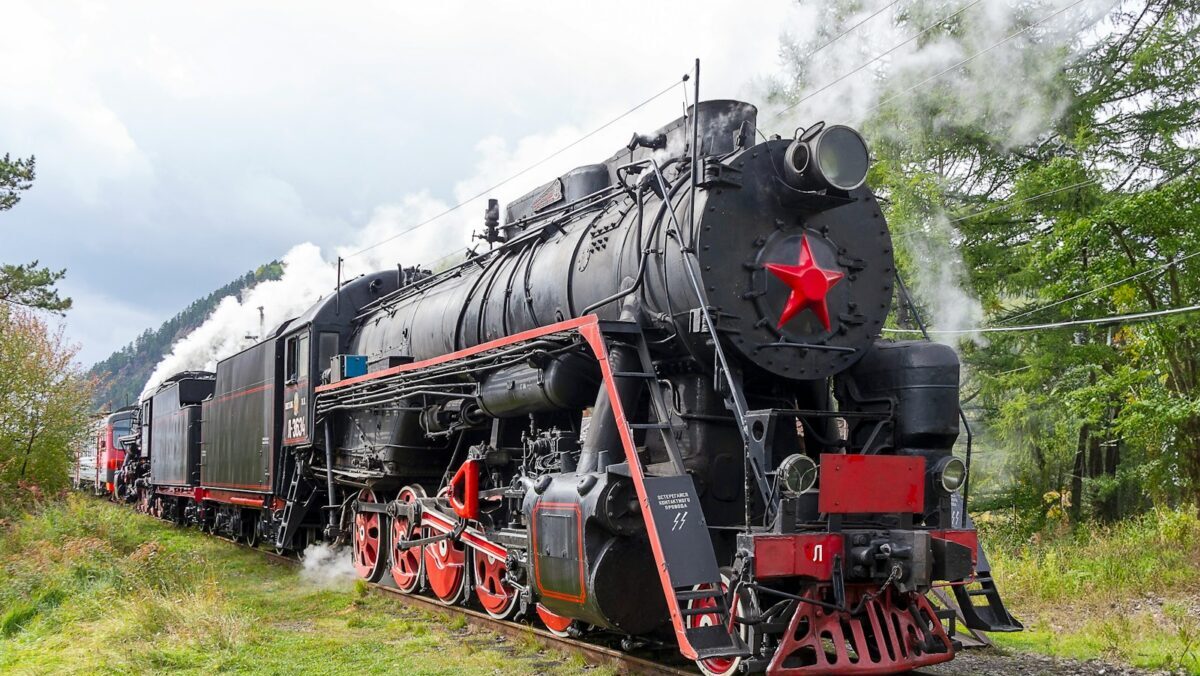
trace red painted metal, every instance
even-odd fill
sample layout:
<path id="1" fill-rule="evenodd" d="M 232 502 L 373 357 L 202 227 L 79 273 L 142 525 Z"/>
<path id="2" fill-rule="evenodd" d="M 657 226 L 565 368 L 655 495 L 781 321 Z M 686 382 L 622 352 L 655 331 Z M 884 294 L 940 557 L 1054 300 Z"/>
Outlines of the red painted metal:
<path id="1" fill-rule="evenodd" d="M 843 553 L 844 545 L 843 535 L 826 533 L 777 535 L 763 534 L 753 536 L 754 571 L 756 578 L 765 579 L 784 577 L 802 577 L 824 581 L 832 579 L 834 557 Z"/>
<path id="2" fill-rule="evenodd" d="M 902 595 L 890 587 L 879 597 L 873 595 L 879 588 L 871 585 L 847 585 L 847 605 L 854 607 L 867 598 L 859 615 L 822 608 L 810 603 L 800 603 L 767 670 L 768 676 L 806 676 L 814 674 L 888 674 L 902 672 L 948 661 L 954 657 L 954 648 L 934 610 L 923 595 L 914 593 Z M 806 598 L 822 601 L 828 586 L 820 586 L 803 593 Z M 923 648 L 923 638 L 928 634 L 932 639 L 933 646 Z M 907 608 L 914 607 L 922 625 Z"/>
<path id="3" fill-rule="evenodd" d="M 476 528 L 468 526 L 463 532 L 459 539 L 465 544 L 476 550 L 488 553 L 497 558 L 505 559 L 508 553 L 506 548 L 489 540 Z M 455 529 L 456 523 L 435 512 L 425 511 L 422 514 L 421 526 L 428 527 L 433 533 L 447 533 Z"/>
<path id="4" fill-rule="evenodd" d="M 977 565 L 978 545 L 978 533 L 974 530 L 961 529 L 951 530 L 931 530 L 931 537 L 946 540 L 966 547 L 970 550 L 972 566 Z"/>
<path id="5" fill-rule="evenodd" d="M 705 627 L 714 625 L 722 621 L 718 612 L 718 604 L 715 598 L 710 597 L 689 601 L 688 606 L 690 611 L 713 609 L 712 613 L 701 613 L 687 616 L 685 625 L 689 628 Z M 724 676 L 737 673 L 741 662 L 740 658 L 721 657 L 702 660 L 703 669 L 708 676 Z M 729 613 L 727 617 L 729 631 L 734 631 L 734 618 L 739 614 L 735 611 Z M 728 595 L 728 583 L 726 579 L 722 579 L 719 588 L 724 595 Z M 711 589 L 710 585 L 703 589 Z"/>
<path id="6" fill-rule="evenodd" d="M 442 603 L 453 604 L 461 600 L 465 589 L 466 561 L 466 550 L 461 543 L 446 539 L 424 546 L 423 558 L 425 574 L 430 589 Z M 428 531 L 423 535 L 428 536 L 434 534 Z"/>
<path id="7" fill-rule="evenodd" d="M 481 462 L 476 459 L 469 459 L 462 464 L 449 483 L 448 500 L 455 513 L 460 517 L 466 519 L 477 519 L 480 513 L 479 504 L 479 469 Z"/>
<path id="8" fill-rule="evenodd" d="M 466 592 L 466 581 L 467 569 L 466 565 L 467 551 L 465 545 L 458 540 L 444 539 L 423 547 L 424 574 L 430 589 L 442 604 L 452 605 L 461 601 Z M 447 497 L 449 493 L 449 485 L 438 492 L 439 497 Z M 435 534 L 433 530 L 427 528 L 422 530 L 422 537 L 427 537 Z"/>
<path id="9" fill-rule="evenodd" d="M 825 454 L 821 457 L 820 474 L 819 511 L 829 514 L 919 513 L 924 509 L 925 459 L 919 456 L 849 455 Z"/>
<path id="10" fill-rule="evenodd" d="M 497 559 L 485 553 L 473 552 L 474 589 L 476 596 L 485 611 L 494 617 L 507 617 L 516 607 L 518 596 L 517 591 L 505 581 L 506 563 L 505 559 Z"/>
<path id="11" fill-rule="evenodd" d="M 550 632 L 561 637 L 568 635 L 568 630 L 574 621 L 572 618 L 564 617 L 556 614 L 550 611 L 540 604 L 536 605 L 536 612 L 539 618 Z"/>
<path id="12" fill-rule="evenodd" d="M 805 309 L 811 309 L 828 332 L 831 326 L 826 298 L 829 290 L 846 275 L 842 272 L 819 267 L 812 255 L 807 236 L 802 236 L 801 247 L 798 264 L 794 266 L 768 263 L 765 267 L 792 290 L 778 321 L 777 328 L 782 329 L 787 322 Z"/>
<path id="13" fill-rule="evenodd" d="M 595 314 L 580 317 L 518 333 L 462 350 L 317 387 L 316 393 L 332 391 L 402 373 L 417 371 L 548 335 L 576 332 L 586 340 L 600 368 L 604 386 L 609 394 L 614 418 L 629 467 L 655 558 L 660 564 L 657 568 L 681 654 L 688 659 L 695 659 L 697 654 L 686 635 L 686 628 L 666 565 L 660 565 L 665 559 L 661 544 L 658 540 L 645 485 L 643 472 L 627 417 L 618 395 L 604 337 Z M 450 575 L 430 564 L 446 565 L 430 550 L 438 544 L 425 546 L 424 561 L 428 580 L 433 588 L 434 578 Z M 439 516 L 428 513 L 422 516 L 422 533 L 446 532 L 454 524 L 447 524 Z M 468 528 L 460 540 L 474 548 L 489 551 L 494 548 L 504 550 Z M 545 614 L 539 607 L 539 615 Z"/>
<path id="14" fill-rule="evenodd" d="M 354 514 L 353 537 L 353 563 L 358 576 L 365 579 L 375 579 L 383 556 L 382 545 L 384 536 L 382 515 L 374 512 L 358 512 Z M 362 489 L 357 498 L 363 502 L 377 502 L 375 494 L 369 489 Z"/>
<path id="15" fill-rule="evenodd" d="M 419 531 L 414 525 L 409 517 L 393 517 L 392 522 L 390 549 L 391 575 L 398 589 L 404 593 L 412 593 L 419 587 L 422 571 L 422 555 L 419 547 L 397 548 L 399 543 L 416 538 Z M 398 494 L 397 501 L 404 503 L 412 503 L 423 495 L 423 491 L 418 492 L 419 488 L 406 487 Z"/>
<path id="16" fill-rule="evenodd" d="M 580 325 L 579 330 L 592 349 L 600 367 L 604 385 L 608 393 L 615 422 L 620 433 L 622 445 L 646 526 L 648 536 L 655 559 L 666 602 L 681 655 L 690 660 L 696 660 L 697 652 L 686 635 L 687 628 L 671 580 L 662 545 L 659 539 L 645 485 L 643 470 L 629 423 L 618 393 L 612 369 L 608 359 L 607 347 L 597 319 L 593 314 L 580 318 L 591 320 Z"/>

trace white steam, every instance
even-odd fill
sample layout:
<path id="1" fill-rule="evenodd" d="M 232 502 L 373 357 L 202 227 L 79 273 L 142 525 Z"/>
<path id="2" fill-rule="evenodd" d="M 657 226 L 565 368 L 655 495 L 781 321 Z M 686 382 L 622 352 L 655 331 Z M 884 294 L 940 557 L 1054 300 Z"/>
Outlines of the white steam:
<path id="1" fill-rule="evenodd" d="M 759 126 L 789 136 L 795 128 L 823 120 L 860 126 L 882 103 L 899 109 L 894 127 L 884 129 L 902 139 L 918 131 L 908 125 L 919 120 L 937 130 L 961 124 L 981 125 L 1012 145 L 1026 144 L 1048 128 L 1068 104 L 1058 83 L 1063 65 L 1071 60 L 1079 44 L 1113 6 L 1115 0 L 909 0 L 893 4 L 888 0 L 871 0 L 849 3 L 838 0 L 822 0 L 814 4 L 822 7 L 818 33 L 786 38 L 783 53 L 787 76 L 770 81 L 776 90 L 790 94 L 764 111 Z M 942 103 L 932 119 L 928 104 L 933 98 Z M 866 19 L 862 26 L 841 34 Z"/>
<path id="2" fill-rule="evenodd" d="M 302 560 L 301 578 L 313 585 L 324 588 L 342 587 L 351 584 L 357 577 L 350 551 L 346 548 L 334 548 L 324 544 L 312 544 L 305 549 Z"/>
<path id="3" fill-rule="evenodd" d="M 770 82 L 771 90 L 785 94 L 760 117 L 760 128 L 787 136 L 820 120 L 859 126 L 870 121 L 871 142 L 919 145 L 941 136 L 952 138 L 960 128 L 983 129 L 997 147 L 1010 148 L 1030 143 L 1051 129 L 1069 104 L 1069 91 L 1062 84 L 1062 71 L 1101 28 L 1100 21 L 1114 5 L 1114 0 L 904 0 L 889 7 L 890 0 L 822 0 L 817 35 L 785 38 L 783 54 L 788 77 Z M 920 222 L 903 224 L 895 238 L 914 256 L 912 290 L 929 312 L 928 322 L 938 329 L 960 331 L 980 326 L 985 316 L 981 305 L 970 289 L 955 227 L 942 213 L 932 213 Z M 951 163 L 939 169 L 945 186 L 958 190 L 963 169 Z M 944 338 L 953 345 L 962 340 L 983 340 L 978 333 Z M 873 116 L 885 106 L 887 116 Z"/>
<path id="4" fill-rule="evenodd" d="M 942 331 L 967 331 L 967 333 L 932 334 L 932 339 L 955 346 L 961 341 L 971 341 L 982 346 L 985 342 L 983 334 L 970 330 L 980 327 L 984 320 L 984 312 L 981 304 L 971 291 L 966 268 L 959 251 L 959 233 L 944 215 L 939 214 L 931 220 L 928 232 L 912 232 L 906 248 L 915 255 L 914 276 L 911 281 L 914 295 L 923 300 L 929 313 L 924 319 L 928 324 Z"/>
<path id="5" fill-rule="evenodd" d="M 473 247 L 487 246 L 471 240 L 471 232 L 481 230 L 487 197 L 498 198 L 502 205 L 575 166 L 606 158 L 626 141 L 630 130 L 648 131 L 664 124 L 675 111 L 669 101 L 657 109 L 627 118 L 628 125 L 615 125 L 609 134 L 599 134 L 493 190 L 487 189 L 541 161 L 585 134 L 588 128 L 565 126 L 548 133 L 527 136 L 512 146 L 500 138 L 486 137 L 475 146 L 473 173 L 455 186 L 453 203 L 435 198 L 426 190 L 403 196 L 398 202 L 377 207 L 349 243 L 336 246 L 327 255 L 315 244 L 307 242 L 293 246 L 283 258 L 284 273 L 280 279 L 260 283 L 237 296 L 225 297 L 204 324 L 173 345 L 171 351 L 156 367 L 140 395 L 149 396 L 165 378 L 184 370 L 213 370 L 217 362 L 253 344 L 282 321 L 301 314 L 318 299 L 334 291 L 337 278 L 336 258 L 343 257 L 343 280 L 379 270 L 395 269 L 397 265 L 432 267 L 447 256 L 456 257 Z M 443 216 L 453 205 L 462 202 L 466 205 Z"/>
<path id="6" fill-rule="evenodd" d="M 931 134 L 950 133 L 960 124 L 982 124 L 1003 145 L 1019 145 L 1035 138 L 1050 126 L 1067 104 L 1056 78 L 1113 0 L 905 0 L 885 9 L 889 0 L 822 0 L 776 9 L 773 20 L 723 27 L 739 39 L 707 45 L 703 98 L 744 94 L 743 98 L 761 100 L 764 85 L 791 93 L 778 104 L 760 106 L 759 129 L 789 137 L 794 129 L 820 120 L 859 125 L 883 102 L 900 113 L 874 130 L 874 142 L 905 142 Z M 343 279 L 401 264 L 431 267 L 448 254 L 459 254 L 480 243 L 469 236 L 481 227 L 486 197 L 498 198 L 502 205 L 575 166 L 598 161 L 624 145 L 632 131 L 646 133 L 679 116 L 682 104 L 679 93 L 673 92 L 548 161 L 542 161 L 624 110 L 621 104 L 593 110 L 578 124 L 530 135 L 513 144 L 495 136 L 480 140 L 470 158 L 450 158 L 470 169 L 446 199 L 419 189 L 375 209 L 351 241 L 322 250 L 312 243 L 297 244 L 284 256 L 284 278 L 255 286 L 238 297 L 227 298 L 201 327 L 177 343 L 155 370 L 142 394 L 147 395 L 168 375 L 186 369 L 213 369 L 216 362 L 252 344 L 253 339 L 335 289 L 337 256 L 345 259 Z M 984 313 L 963 284 L 965 271 L 947 222 L 936 222 L 922 226 L 943 235 L 927 238 L 926 249 L 915 252 L 924 260 L 922 278 L 913 281 L 918 294 L 931 309 L 937 328 L 964 328 L 977 325 Z M 749 33 L 769 41 L 784 32 L 783 77 L 763 72 L 765 62 L 740 59 Z M 933 30 L 917 38 L 923 29 L 959 10 L 953 31 Z M 396 235 L 469 199 L 465 206 L 400 237 Z M 488 188 L 536 164 L 535 168 L 496 189 Z M 783 105 L 824 89 L 787 111 Z M 826 88 L 829 83 L 869 62 L 866 67 Z M 986 48 L 987 52 L 956 69 L 957 64 Z M 846 30 L 883 8 L 881 13 L 853 30 Z M 1036 27 L 1012 37 L 1021 28 L 1044 19 Z M 636 100 L 641 92 L 629 92 L 626 100 Z M 930 114 L 931 99 L 942 103 Z M 884 58 L 871 60 L 900 44 Z"/>

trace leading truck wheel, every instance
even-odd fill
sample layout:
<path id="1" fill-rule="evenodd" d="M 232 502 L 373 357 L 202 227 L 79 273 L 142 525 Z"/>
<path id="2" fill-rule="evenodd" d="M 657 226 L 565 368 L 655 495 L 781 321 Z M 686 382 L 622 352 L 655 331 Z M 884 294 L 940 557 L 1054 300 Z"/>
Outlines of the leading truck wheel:
<path id="1" fill-rule="evenodd" d="M 727 621 L 731 630 L 736 630 L 745 641 L 749 638 L 746 626 L 736 624 L 736 617 L 745 615 L 754 602 L 750 590 L 737 590 L 737 597 L 736 601 L 729 598 L 729 589 L 733 576 L 733 570 L 725 566 L 720 572 L 721 577 L 720 590 L 726 597 L 726 607 L 731 608 Z M 721 621 L 720 615 L 716 612 L 717 602 L 715 598 L 702 598 L 689 601 L 688 608 L 695 610 L 714 609 L 712 613 L 689 614 L 686 618 L 686 627 L 691 628 L 702 627 L 715 625 Z M 712 658 L 695 662 L 705 676 L 729 676 L 738 672 L 742 658 Z M 710 588 L 709 584 L 694 588 L 697 590 Z"/>
<path id="2" fill-rule="evenodd" d="M 550 611 L 540 604 L 536 604 L 536 612 L 539 618 L 550 633 L 561 638 L 567 638 L 571 637 L 570 629 L 575 625 L 575 621 L 571 618 L 558 615 Z"/>
<path id="3" fill-rule="evenodd" d="M 384 515 L 376 512 L 360 512 L 356 510 L 354 515 L 353 536 L 353 547 L 354 567 L 359 577 L 373 583 L 379 581 L 386 571 L 387 565 L 386 546 L 387 534 Z M 379 502 L 371 489 L 363 489 L 358 495 L 358 501 L 365 503 L 374 503 Z"/>

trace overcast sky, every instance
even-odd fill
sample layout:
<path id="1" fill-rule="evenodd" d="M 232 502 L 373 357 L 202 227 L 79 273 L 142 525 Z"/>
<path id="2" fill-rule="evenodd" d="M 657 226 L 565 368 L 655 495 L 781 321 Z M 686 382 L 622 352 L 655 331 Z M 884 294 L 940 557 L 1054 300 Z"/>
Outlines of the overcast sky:
<path id="1" fill-rule="evenodd" d="M 779 37 L 798 11 L 786 0 L 702 7 L 692 2 L 521 3 L 409 2 L 301 3 L 32 2 L 0 0 L 0 151 L 39 159 L 37 182 L 16 208 L 0 216 L 0 261 L 32 260 L 69 271 L 63 288 L 77 304 L 67 318 L 67 334 L 82 345 L 80 360 L 88 365 L 246 270 L 284 254 L 292 245 L 309 240 L 328 251 L 336 244 L 359 241 L 372 215 L 417 196 L 452 204 L 468 179 L 493 177 L 480 158 L 503 165 L 595 126 L 665 86 L 702 57 L 704 97 L 753 97 L 754 81 L 777 70 Z M 623 143 L 637 126 L 655 127 L 681 114 L 682 92 L 662 98 L 601 136 L 593 150 L 598 160 Z M 512 189 L 518 195 L 565 167 L 550 164 Z"/>

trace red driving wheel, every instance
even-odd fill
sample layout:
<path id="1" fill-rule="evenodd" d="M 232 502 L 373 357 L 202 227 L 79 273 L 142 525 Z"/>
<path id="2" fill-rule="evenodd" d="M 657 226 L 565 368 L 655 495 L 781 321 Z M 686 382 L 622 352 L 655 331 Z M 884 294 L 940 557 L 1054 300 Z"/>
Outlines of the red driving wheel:
<path id="1" fill-rule="evenodd" d="M 506 561 L 483 551 L 476 550 L 472 552 L 475 594 L 485 611 L 491 616 L 498 619 L 509 619 L 514 615 L 518 607 L 519 594 L 505 581 L 506 569 Z"/>
<path id="2" fill-rule="evenodd" d="M 416 591 L 420 584 L 422 571 L 422 557 L 420 547 L 410 547 L 399 550 L 398 545 L 404 541 L 419 538 L 419 529 L 415 528 L 410 517 L 396 517 L 392 519 L 390 556 L 391 560 L 391 575 L 399 591 L 407 594 Z M 420 485 L 406 487 L 398 494 L 397 501 L 404 503 L 412 503 L 426 495 Z"/>
<path id="3" fill-rule="evenodd" d="M 462 543 L 448 539 L 443 539 L 424 546 L 423 560 L 425 575 L 430 589 L 438 600 L 447 605 L 453 605 L 462 601 L 466 593 L 467 550 Z M 439 534 L 427 527 L 422 529 L 422 537 L 429 537 Z M 444 497 L 448 491 L 448 487 L 439 492 L 439 497 Z"/>
<path id="4" fill-rule="evenodd" d="M 370 582 L 379 582 L 386 569 L 386 561 L 385 550 L 386 532 L 384 515 L 380 513 L 356 511 L 354 516 L 353 533 L 353 553 L 355 570 L 360 577 Z M 358 496 L 358 500 L 365 503 L 374 503 L 379 502 L 371 489 L 363 489 Z"/>

